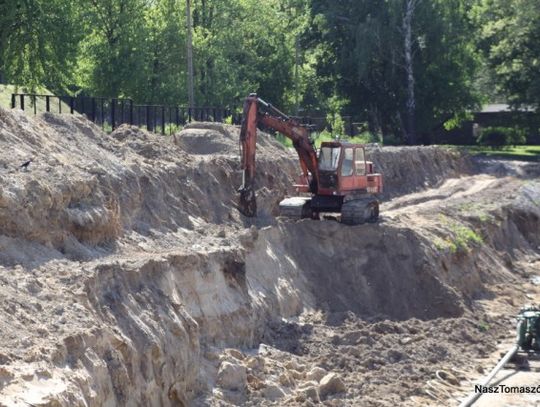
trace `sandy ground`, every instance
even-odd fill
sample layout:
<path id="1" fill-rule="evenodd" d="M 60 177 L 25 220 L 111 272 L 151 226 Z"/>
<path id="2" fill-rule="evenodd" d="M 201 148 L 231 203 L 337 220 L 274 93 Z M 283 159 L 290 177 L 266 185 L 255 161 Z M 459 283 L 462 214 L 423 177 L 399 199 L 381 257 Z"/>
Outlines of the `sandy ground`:
<path id="1" fill-rule="evenodd" d="M 328 312 L 324 314 L 305 314 L 296 322 L 278 326 L 270 341 L 276 349 L 290 352 L 285 357 L 277 350 L 275 358 L 282 361 L 294 355 L 299 364 L 308 370 L 314 366 L 340 374 L 348 390 L 346 394 L 326 398 L 325 405 L 375 406 L 406 405 L 456 405 L 470 390 L 471 384 L 497 362 L 493 355 L 499 355 L 497 345 L 513 337 L 514 317 L 522 304 L 536 302 L 538 289 L 527 280 L 540 272 L 538 251 L 534 252 L 514 262 L 507 256 L 512 250 L 482 252 L 481 245 L 470 241 L 470 247 L 451 256 L 440 265 L 452 269 L 452 263 L 466 273 L 471 273 L 474 267 L 484 274 L 477 282 L 466 275 L 452 277 L 450 271 L 448 278 L 459 278 L 460 292 L 470 294 L 462 317 L 396 320 L 394 315 L 365 315 L 349 312 Z M 477 227 L 493 221 L 501 207 L 509 205 L 529 182 L 506 177 L 497 178 L 487 173 L 446 181 L 438 188 L 399 197 L 383 204 L 381 226 L 408 228 L 413 225 L 416 232 L 433 242 L 448 234 L 460 222 L 470 222 Z M 513 405 L 530 405 L 532 399 L 508 396 L 497 403 L 484 405 L 507 405 L 504 400 L 512 400 Z M 444 306 L 419 295 L 414 302 L 444 310 Z M 399 300 L 388 285 L 386 301 L 400 308 Z M 306 397 L 298 396 L 287 399 L 285 404 L 304 405 Z M 511 378 L 513 383 L 522 379 L 533 383 L 536 377 L 520 374 Z M 504 261 L 512 262 L 511 269 L 505 269 L 497 259 L 498 255 Z M 441 380 L 440 376 L 450 373 L 451 380 Z M 408 278 L 406 271 L 407 265 L 403 264 L 403 278 Z M 474 257 L 473 266 L 465 259 L 469 256 Z M 501 243 L 506 245 L 511 238 L 503 237 Z M 490 258 L 486 265 L 482 265 L 484 255 Z M 363 295 L 361 288 L 356 287 L 357 295 Z M 491 285 L 480 287 L 492 278 Z M 257 398 L 254 405 L 265 402 Z M 278 371 L 271 372 L 275 376 L 280 376 Z M 537 223 L 532 228 L 537 233 Z M 392 255 L 389 249 L 385 254 Z"/>
<path id="2" fill-rule="evenodd" d="M 108 136 L 81 117 L 45 115 L 31 120 L 19 112 L 1 111 L 0 116 L 0 311 L 0 404 L 8 406 L 130 406 L 321 405 L 338 406 L 453 405 L 470 390 L 469 380 L 478 380 L 496 358 L 498 344 L 508 340 L 518 308 L 526 301 L 538 298 L 529 280 L 540 272 L 540 188 L 537 167 L 524 163 L 475 160 L 441 148 L 370 148 L 375 165 L 385 174 L 387 187 L 378 224 L 347 227 L 331 220 L 292 222 L 276 218 L 277 202 L 289 193 L 298 168 L 293 155 L 266 135 L 262 137 L 258 158 L 259 218 L 246 220 L 234 207 L 239 180 L 237 146 L 238 128 L 199 123 L 168 139 L 125 126 Z M 35 160 L 26 171 L 18 166 L 28 158 Z"/>

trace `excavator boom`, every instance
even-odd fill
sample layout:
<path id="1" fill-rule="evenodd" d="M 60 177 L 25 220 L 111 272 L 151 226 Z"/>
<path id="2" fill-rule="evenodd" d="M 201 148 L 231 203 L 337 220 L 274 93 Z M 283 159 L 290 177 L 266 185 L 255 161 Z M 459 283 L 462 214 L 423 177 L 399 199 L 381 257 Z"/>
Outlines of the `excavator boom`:
<path id="1" fill-rule="evenodd" d="M 255 94 L 251 94 L 245 99 L 243 110 L 243 117 L 240 136 L 241 156 L 241 166 L 243 173 L 243 180 L 240 189 L 240 202 L 239 209 L 245 216 L 252 217 L 257 213 L 254 182 L 255 180 L 257 127 L 260 125 L 277 131 L 289 138 L 298 154 L 301 168 L 304 176 L 309 183 L 310 192 L 316 194 L 318 190 L 319 178 L 317 155 L 310 138 L 308 129 L 273 106 L 259 98 Z"/>

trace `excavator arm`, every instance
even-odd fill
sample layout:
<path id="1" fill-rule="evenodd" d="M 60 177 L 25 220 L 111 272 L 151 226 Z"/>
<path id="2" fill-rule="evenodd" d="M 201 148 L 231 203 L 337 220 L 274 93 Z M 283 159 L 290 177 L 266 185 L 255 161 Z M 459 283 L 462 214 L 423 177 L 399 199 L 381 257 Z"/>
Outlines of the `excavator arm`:
<path id="1" fill-rule="evenodd" d="M 246 98 L 243 108 L 243 116 L 240 137 L 241 159 L 241 168 L 243 172 L 242 186 L 240 188 L 240 203 L 239 208 L 242 213 L 249 217 L 256 216 L 256 202 L 254 181 L 256 164 L 255 160 L 256 152 L 257 126 L 261 125 L 279 132 L 291 139 L 294 147 L 299 157 L 300 164 L 304 177 L 308 180 L 310 192 L 317 193 L 319 183 L 318 162 L 317 155 L 310 138 L 308 129 L 273 106 L 259 98 L 254 93 Z"/>

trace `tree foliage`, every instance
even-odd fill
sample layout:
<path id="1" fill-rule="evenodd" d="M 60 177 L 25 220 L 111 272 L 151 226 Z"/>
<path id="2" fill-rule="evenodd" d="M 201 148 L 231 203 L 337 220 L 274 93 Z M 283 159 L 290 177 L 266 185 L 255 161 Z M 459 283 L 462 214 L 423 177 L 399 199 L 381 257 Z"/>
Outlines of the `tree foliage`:
<path id="1" fill-rule="evenodd" d="M 361 114 L 370 122 L 372 130 L 380 129 L 384 133 L 403 134 L 407 84 L 403 35 L 403 24 L 405 1 L 399 0 L 376 2 L 365 0 L 348 0 L 336 4 L 321 0 L 313 0 L 311 46 L 321 47 L 318 69 L 319 76 L 329 78 L 321 85 L 327 88 L 322 92 L 328 94 L 335 85 L 339 92 L 349 98 L 349 107 L 354 113 Z M 471 35 L 473 28 L 468 17 L 468 2 L 463 0 L 431 1 L 424 0 L 417 3 L 412 29 L 414 37 L 413 48 L 413 59 L 415 76 L 416 116 L 420 132 L 427 133 L 459 112 L 475 105 L 478 100 L 471 85 L 477 63 L 474 53 Z"/>
<path id="2" fill-rule="evenodd" d="M 0 2 L 0 69 L 6 81 L 34 89 L 42 85 L 58 91 L 66 90 L 69 85 L 73 83 L 73 63 L 76 57 L 77 45 L 81 37 L 77 27 L 75 15 L 76 7 L 72 2 L 63 0 L 11 0 Z"/>
<path id="3" fill-rule="evenodd" d="M 197 87 L 197 100 L 203 104 L 221 104 L 228 103 L 232 100 L 239 100 L 251 92 L 257 92 L 277 104 L 281 104 L 284 100 L 285 90 L 292 85 L 293 56 L 291 40 L 287 25 L 288 18 L 282 6 L 283 1 L 273 0 L 206 0 L 195 4 L 194 21 L 194 30 L 195 64 Z"/>
<path id="4" fill-rule="evenodd" d="M 367 122 L 371 131 L 413 142 L 416 134 L 425 138 L 435 129 L 454 125 L 467 116 L 467 112 L 496 93 L 515 104 L 540 105 L 540 3 L 536 0 L 340 0 L 192 0 L 194 28 L 193 38 L 196 104 L 240 106 L 243 97 L 253 91 L 287 111 L 324 116 L 337 128 L 343 127 L 342 115 L 354 115 L 356 120 Z M 55 92 L 83 93 L 88 95 L 132 98 L 139 103 L 166 104 L 185 104 L 187 100 L 186 37 L 186 0 L 12 0 L 0 2 L 0 80 L 32 88 L 43 85 Z"/>
<path id="5" fill-rule="evenodd" d="M 494 76 L 494 81 L 500 93 L 506 95 L 506 99 L 515 105 L 527 105 L 540 107 L 540 3 L 535 0 L 516 0 L 512 1 L 494 0 L 480 0 L 475 8 L 475 15 L 477 23 L 480 28 L 478 38 L 479 49 L 483 52 L 489 67 Z"/>

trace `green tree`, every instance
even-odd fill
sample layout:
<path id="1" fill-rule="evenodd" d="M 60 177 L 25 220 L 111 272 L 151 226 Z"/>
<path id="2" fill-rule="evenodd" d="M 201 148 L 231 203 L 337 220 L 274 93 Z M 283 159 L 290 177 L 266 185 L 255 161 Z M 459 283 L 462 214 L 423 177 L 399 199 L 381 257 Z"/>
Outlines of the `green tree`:
<path id="1" fill-rule="evenodd" d="M 26 86 L 33 89 L 43 85 L 54 91 L 61 92 L 66 90 L 73 82 L 73 62 L 76 56 L 77 48 L 81 35 L 75 17 L 75 3 L 64 0 L 11 0 L 0 2 L 0 69 L 9 83 Z"/>
<path id="2" fill-rule="evenodd" d="M 277 105 L 284 105 L 286 91 L 292 87 L 294 59 L 294 39 L 287 27 L 289 19 L 287 12 L 278 0 L 270 0 L 262 2 L 257 0 L 207 0 L 194 3 L 194 32 L 195 72 L 197 88 L 196 100 L 201 104 L 227 105 L 233 102 L 237 104 L 250 92 L 257 92 Z"/>
<path id="3" fill-rule="evenodd" d="M 308 34 L 320 55 L 318 73 L 329 80 L 321 83 L 324 95 L 332 94 L 332 87 L 336 87 L 343 96 L 350 100 L 349 110 L 369 121 L 372 130 L 407 138 L 407 116 L 411 93 L 411 81 L 407 69 L 407 52 L 410 52 L 410 61 L 413 74 L 414 122 L 419 134 L 427 135 L 438 125 L 466 109 L 476 105 L 478 98 L 471 85 L 477 65 L 472 39 L 473 28 L 469 16 L 469 2 L 465 0 L 427 0 L 415 2 L 414 13 L 410 19 L 410 49 L 406 44 L 407 0 L 391 0 L 383 2 L 376 2 L 365 0 L 350 0 L 332 4 L 323 0 L 312 0 L 312 32 Z"/>
<path id="4" fill-rule="evenodd" d="M 143 0 L 89 0 L 81 3 L 80 11 L 80 19 L 83 23 L 82 27 L 85 31 L 85 40 L 82 44 L 79 62 L 79 82 L 82 87 L 94 95 L 115 97 L 120 96 L 135 96 L 134 90 L 140 82 L 140 77 L 144 75 L 144 62 L 146 58 L 145 38 L 147 38 L 147 31 L 144 18 L 145 9 Z M 86 3 L 86 7 L 81 6 Z"/>
<path id="5" fill-rule="evenodd" d="M 79 84 L 89 94 L 116 97 L 129 97 L 140 103 L 171 104 L 179 104 L 185 102 L 185 22 L 183 0 L 157 0 L 150 2 L 142 0 L 91 0 L 90 7 L 81 8 L 80 18 L 84 23 L 85 39 L 82 44 L 78 62 Z"/>
<path id="6" fill-rule="evenodd" d="M 480 0 L 475 8 L 475 15 L 477 24 L 480 28 L 480 32 L 478 44 L 484 55 L 499 91 L 514 105 L 531 105 L 540 108 L 540 3 L 536 0 L 516 0 L 512 1 L 494 0 Z"/>

